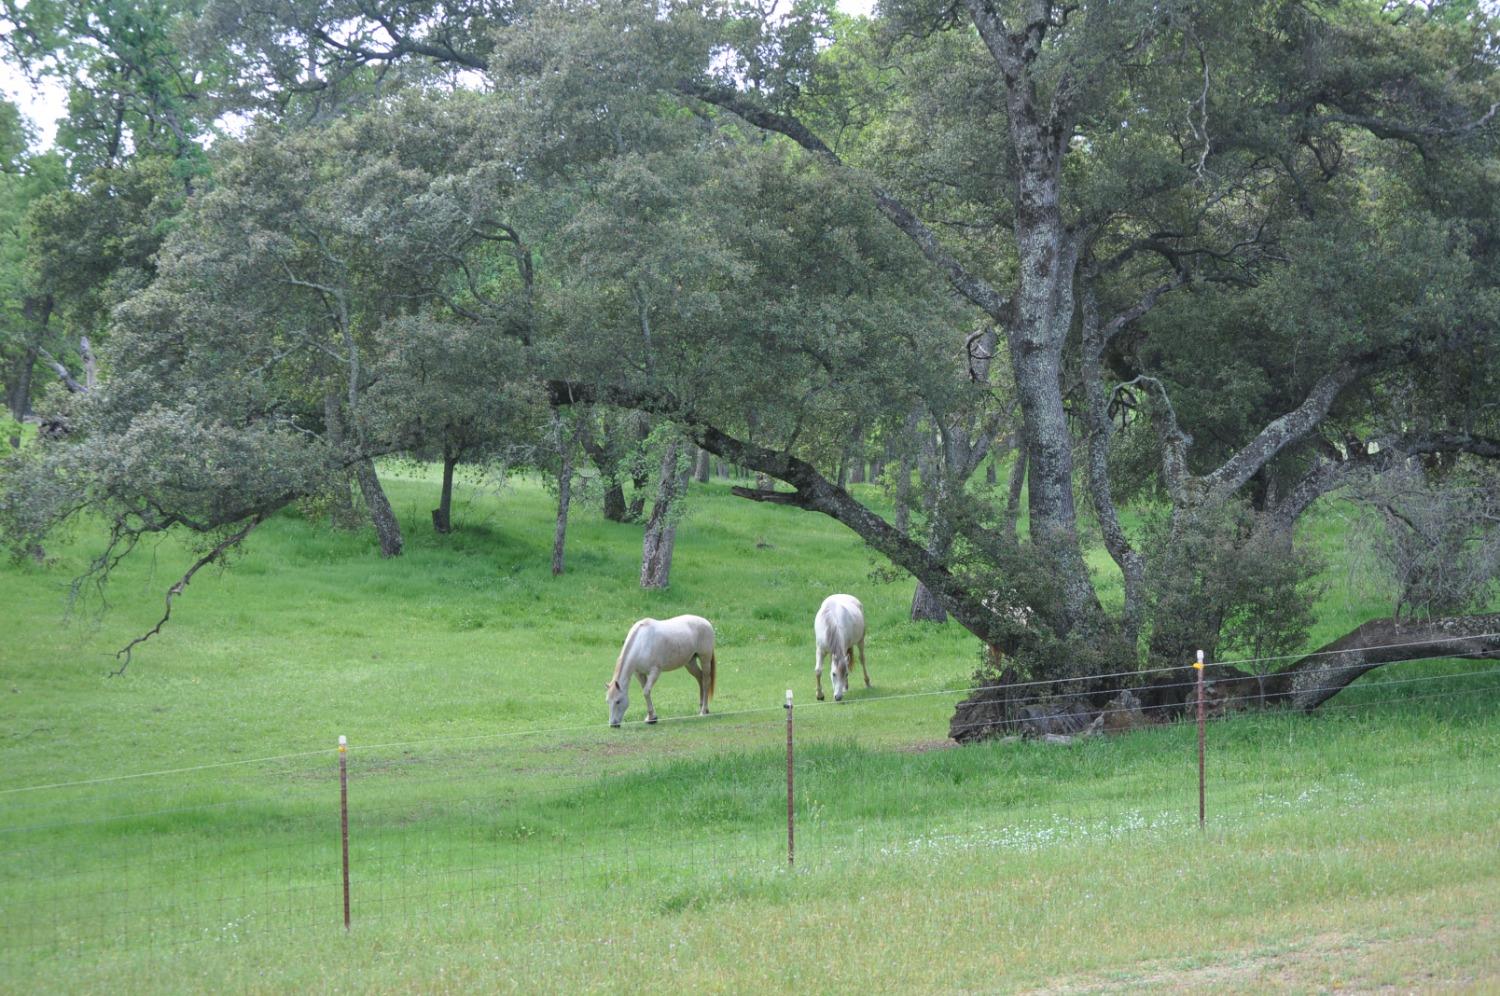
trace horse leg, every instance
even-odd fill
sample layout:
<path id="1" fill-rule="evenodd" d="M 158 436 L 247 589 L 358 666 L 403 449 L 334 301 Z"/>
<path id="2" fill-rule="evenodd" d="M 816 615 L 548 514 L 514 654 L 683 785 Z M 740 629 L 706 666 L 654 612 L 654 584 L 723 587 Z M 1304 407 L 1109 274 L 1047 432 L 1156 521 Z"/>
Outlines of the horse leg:
<path id="1" fill-rule="evenodd" d="M 815 667 L 816 699 L 820 701 L 824 700 L 824 695 L 821 683 L 822 663 L 824 653 L 821 647 L 815 646 Z M 830 667 L 832 662 L 830 654 Z"/>
<path id="2" fill-rule="evenodd" d="M 860 661 L 866 687 L 871 687 L 871 684 L 866 664 L 865 655 L 864 642 L 862 638 L 858 644 Z M 851 652 L 851 672 L 852 670 L 852 650 Z"/>
<path id="3" fill-rule="evenodd" d="M 700 715 L 708 715 L 707 698 L 707 688 L 702 667 L 696 662 L 702 658 L 695 658 L 689 660 L 685 666 L 688 671 L 698 682 L 700 689 Z"/>
<path id="4" fill-rule="evenodd" d="M 649 724 L 655 724 L 658 720 L 651 697 L 651 691 L 660 675 L 660 669 L 652 668 L 649 673 L 642 676 L 642 687 L 647 709 L 647 717 L 645 722 Z"/>

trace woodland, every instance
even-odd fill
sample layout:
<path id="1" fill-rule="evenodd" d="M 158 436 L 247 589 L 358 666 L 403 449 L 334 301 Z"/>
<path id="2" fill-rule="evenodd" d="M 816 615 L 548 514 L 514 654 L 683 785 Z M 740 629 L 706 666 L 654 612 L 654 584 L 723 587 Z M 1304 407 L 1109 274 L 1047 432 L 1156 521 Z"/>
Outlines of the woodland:
<path id="1" fill-rule="evenodd" d="M 915 581 L 911 618 L 962 626 L 989 654 L 955 720 L 972 729 L 1010 683 L 1039 681 L 1103 696 L 1132 684 L 1154 705 L 1181 703 L 1185 690 L 1159 676 L 1193 658 L 1279 660 L 1210 674 L 1266 704 L 1313 711 L 1366 672 L 1399 658 L 1500 656 L 1495 580 L 1500 571 L 1500 155 L 1500 22 L 1483 3 L 1391 0 L 883 0 L 871 17 L 846 16 L 827 0 L 640 3 L 635 0 L 0 0 L 4 59 L 69 86 L 68 113 L 44 149 L 13 104 L 0 105 L 0 365 L 9 413 L 0 479 L 0 534 L 14 557 L 45 561 L 50 540 L 71 521 L 102 523 L 102 544 L 75 592 L 99 591 L 117 565 L 163 532 L 194 537 L 195 558 L 168 589 L 163 619 L 121 650 L 117 667 L 138 663 L 198 570 L 228 558 L 272 515 L 295 505 L 339 528 L 371 528 L 381 556 L 400 557 L 405 537 L 380 480 L 389 460 L 431 461 L 443 474 L 431 528 L 449 533 L 455 473 L 535 473 L 558 501 L 551 571 L 565 572 L 572 503 L 600 501 L 607 519 L 642 523 L 641 586 L 665 587 L 687 482 L 732 468 L 748 476 L 739 497 L 832 517 L 874 549 L 887 580 Z M 1389 611 L 1321 647 L 1309 646 L 1323 565 L 1297 527 L 1313 507 L 1340 501 L 1393 592 Z M 1119 573 L 1107 587 L 1087 559 L 1102 547 Z"/>

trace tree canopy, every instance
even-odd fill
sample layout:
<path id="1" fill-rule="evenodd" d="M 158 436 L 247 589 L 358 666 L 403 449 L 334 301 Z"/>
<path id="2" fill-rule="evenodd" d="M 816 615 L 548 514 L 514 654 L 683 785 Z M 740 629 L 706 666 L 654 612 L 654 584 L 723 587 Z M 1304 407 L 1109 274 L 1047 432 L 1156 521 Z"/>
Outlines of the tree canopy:
<path id="1" fill-rule="evenodd" d="M 676 423 L 698 447 L 784 484 L 739 489 L 743 497 L 830 514 L 915 577 L 956 621 L 1031 677 L 1112 673 L 1180 661 L 1193 648 L 1263 657 L 1305 646 L 1317 562 L 1296 544 L 1296 522 L 1321 497 L 1336 493 L 1368 507 L 1401 594 L 1393 609 L 1414 643 L 1485 632 L 1495 573 L 1492 459 L 1500 452 L 1496 407 L 1496 22 L 1476 3 L 896 1 L 872 19 L 847 19 L 827 4 L 427 3 L 210 0 L 83 13 L 60 1 L 12 11 L 20 57 L 78 68 L 94 103 L 73 110 L 80 130 L 107 104 L 118 113 L 104 153 L 71 151 L 76 180 L 31 208 L 30 273 L 71 327 L 103 333 L 107 378 L 64 406 L 69 436 L 16 459 L 6 476 L 8 535 L 23 547 L 81 508 L 106 512 L 119 550 L 145 531 L 182 526 L 235 542 L 259 515 L 353 474 L 372 509 L 382 501 L 371 458 L 392 452 L 478 453 L 544 429 L 536 404 L 609 406 Z M 842 483 L 840 468 L 875 447 L 891 458 L 903 516 L 915 464 L 925 495 L 917 525 L 886 520 Z M 1123 605 L 1106 607 L 1085 557 L 1097 534 L 1123 575 Z M 1013 501 L 969 481 L 983 459 L 1013 445 Z M 1305 665 L 1298 661 L 1272 689 L 1307 706 Z M 1438 583 L 1420 554 L 1438 548 L 1466 566 Z M 250 453 L 266 468 L 252 484 L 223 469 Z M 256 117 L 239 135 L 215 126 L 230 109 Z M 383 552 L 400 551 L 392 515 L 380 531 Z M 193 460 L 171 461 L 192 433 Z"/>

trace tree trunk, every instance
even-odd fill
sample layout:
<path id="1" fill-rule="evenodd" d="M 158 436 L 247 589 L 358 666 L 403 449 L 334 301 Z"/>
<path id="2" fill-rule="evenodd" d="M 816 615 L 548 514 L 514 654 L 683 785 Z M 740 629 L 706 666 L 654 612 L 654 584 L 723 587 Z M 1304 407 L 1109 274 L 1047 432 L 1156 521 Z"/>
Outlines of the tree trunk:
<path id="1" fill-rule="evenodd" d="M 646 488 L 649 481 L 649 469 L 642 445 L 650 434 L 650 424 L 643 415 L 636 423 L 636 449 L 631 462 L 632 493 L 627 514 L 627 521 L 638 521 L 643 514 L 646 498 Z"/>
<path id="2" fill-rule="evenodd" d="M 707 450 L 698 448 L 695 463 L 693 479 L 699 483 L 709 482 L 711 457 Z"/>
<path id="3" fill-rule="evenodd" d="M 1367 672 L 1385 664 L 1446 657 L 1462 657 L 1474 659 L 1500 659 L 1500 613 L 1412 621 L 1382 619 L 1370 621 L 1280 671 L 1261 679 L 1267 703 L 1284 702 L 1301 711 L 1313 711 Z"/>
<path id="4" fill-rule="evenodd" d="M 388 558 L 401 555 L 404 543 L 399 523 L 380 483 L 372 460 L 367 457 L 355 463 L 355 475 L 378 538 L 382 557 Z"/>
<path id="5" fill-rule="evenodd" d="M 1009 476 L 1007 501 L 1004 518 L 1004 526 L 1013 540 L 1017 537 L 1021 501 L 1024 490 L 1027 468 L 1027 448 L 1022 442 L 1017 448 L 1015 459 Z"/>
<path id="6" fill-rule="evenodd" d="M 564 559 L 566 532 L 571 499 L 571 482 L 573 474 L 572 462 L 570 458 L 565 456 L 558 480 L 559 489 L 558 502 L 551 561 L 551 571 L 554 576 L 564 573 Z"/>
<path id="7" fill-rule="evenodd" d="M 454 453 L 445 445 L 443 455 L 443 473 L 439 507 L 431 511 L 435 531 L 440 534 L 447 534 L 451 532 L 451 510 L 454 470 L 458 462 L 458 455 Z"/>
<path id="8" fill-rule="evenodd" d="M 331 523 L 335 528 L 352 530 L 357 528 L 360 518 L 353 499 L 350 474 L 340 474 L 340 480 L 331 494 L 329 514 Z M 324 401 L 325 419 L 324 435 L 329 445 L 336 451 L 342 450 L 344 439 L 343 426 L 337 393 L 330 390 L 325 393 Z"/>
<path id="9" fill-rule="evenodd" d="M 901 535 L 909 535 L 910 529 L 911 481 L 917 445 L 917 432 L 919 417 L 914 411 L 907 417 L 901 438 L 895 497 L 894 527 Z"/>
<path id="10" fill-rule="evenodd" d="M 31 413 L 30 402 L 35 366 L 43 346 L 54 305 L 53 295 L 48 294 L 38 298 L 29 296 L 22 301 L 22 316 L 30 323 L 24 350 L 15 378 L 8 392 L 7 402 L 14 418 L 19 422 Z"/>
<path id="11" fill-rule="evenodd" d="M 938 484 L 939 494 L 929 509 L 929 537 L 927 545 L 928 553 L 940 561 L 946 561 L 952 547 L 954 531 L 950 520 L 941 507 L 946 481 Z M 947 610 L 926 585 L 918 581 L 910 609 L 910 620 L 944 623 L 948 620 Z"/>
<path id="12" fill-rule="evenodd" d="M 21 421 L 31 413 L 30 399 L 35 366 L 39 353 L 36 347 L 28 345 L 19 362 L 15 378 L 7 394 L 7 405 L 16 421 Z"/>
<path id="13" fill-rule="evenodd" d="M 616 522 L 626 522 L 629 518 L 629 514 L 622 484 L 617 478 L 610 478 L 605 480 L 605 489 L 603 497 L 603 513 L 606 520 Z"/>
<path id="14" fill-rule="evenodd" d="M 645 531 L 640 582 L 643 589 L 660 589 L 668 586 L 674 547 L 678 505 L 687 485 L 687 469 L 678 469 L 678 455 L 682 445 L 677 439 L 667 442 L 662 458 L 658 490 Z"/>
<path id="15" fill-rule="evenodd" d="M 560 458 L 558 477 L 558 502 L 551 559 L 551 572 L 555 577 L 564 573 L 564 560 L 566 533 L 571 500 L 571 488 L 573 473 L 573 438 L 565 435 L 562 419 L 553 411 L 554 442 Z"/>
<path id="16" fill-rule="evenodd" d="M 603 496 L 603 513 L 606 520 L 616 522 L 628 521 L 629 514 L 620 475 L 621 471 L 619 454 L 606 435 L 603 445 L 596 440 L 592 428 L 593 412 L 589 411 L 580 416 L 579 441 L 599 472 L 604 487 Z"/>

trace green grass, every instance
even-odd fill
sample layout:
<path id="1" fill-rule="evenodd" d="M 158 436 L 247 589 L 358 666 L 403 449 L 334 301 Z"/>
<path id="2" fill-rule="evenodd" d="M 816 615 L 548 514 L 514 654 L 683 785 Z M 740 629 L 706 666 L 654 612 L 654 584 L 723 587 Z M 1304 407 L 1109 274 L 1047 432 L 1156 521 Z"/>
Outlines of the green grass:
<path id="1" fill-rule="evenodd" d="M 680 534 L 670 591 L 638 590 L 639 527 L 606 523 L 591 509 L 574 516 L 566 575 L 550 576 L 551 499 L 526 480 L 461 503 L 458 533 L 439 538 L 424 527 L 436 486 L 420 469 L 388 482 L 409 539 L 406 557 L 382 562 L 366 533 L 336 533 L 287 512 L 263 527 L 228 573 L 200 575 L 122 677 L 108 678 L 113 651 L 156 620 L 162 593 L 192 556 L 171 540 L 126 564 L 110 589 L 111 611 L 62 617 L 65 589 L 98 537 L 54 542 L 49 565 L 0 569 L 0 599 L 10 620 L 0 662 L 0 991 L 465 991 L 469 990 L 882 991 L 1163 988 L 1493 987 L 1500 983 L 1499 681 L 1460 661 L 1382 669 L 1348 691 L 1322 717 L 1240 716 L 1209 727 L 1209 824 L 1198 831 L 1195 730 L 1180 726 L 1061 746 L 1011 742 L 941 750 L 954 701 L 978 657 L 961 629 L 906 622 L 910 585 L 871 582 L 876 559 L 830 520 L 735 500 L 721 483 L 697 487 Z M 646 728 L 638 694 L 620 731 L 606 728 L 603 687 L 631 621 L 690 610 L 717 626 L 721 669 L 713 717 L 695 718 L 696 686 L 683 672 L 665 675 L 655 697 L 664 723 Z M 872 681 L 841 704 L 812 702 L 810 616 L 825 593 L 855 591 L 870 613 Z M 1382 609 L 1384 595 L 1333 570 L 1315 643 Z M 335 742 L 349 736 L 353 932 L 341 930 Z M 797 864 L 786 871 L 784 688 L 797 692 Z M 1335 552 L 1339 521 L 1320 519 L 1311 538 Z"/>

